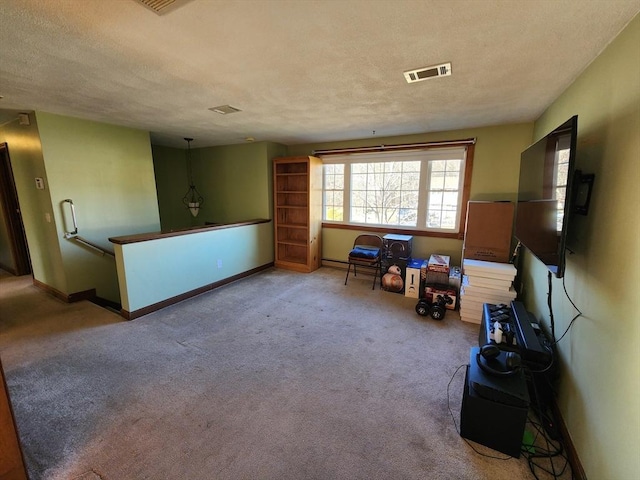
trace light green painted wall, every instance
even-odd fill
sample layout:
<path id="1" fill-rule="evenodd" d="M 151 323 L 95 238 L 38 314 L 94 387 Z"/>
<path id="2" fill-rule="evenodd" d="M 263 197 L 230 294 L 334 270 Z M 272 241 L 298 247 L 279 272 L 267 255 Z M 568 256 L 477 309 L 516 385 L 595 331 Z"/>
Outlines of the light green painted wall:
<path id="1" fill-rule="evenodd" d="M 64 271 L 58 236 L 50 196 L 50 189 L 44 162 L 36 118 L 34 114 L 30 114 L 30 126 L 19 125 L 18 119 L 0 126 L 0 142 L 6 142 L 8 146 L 29 250 L 34 280 L 35 279 L 61 292 L 67 292 L 67 281 Z M 43 178 L 45 182 L 45 190 L 36 190 L 35 177 Z M 47 213 L 51 221 L 46 221 Z"/>
<path id="2" fill-rule="evenodd" d="M 183 203 L 182 200 L 189 186 L 186 164 L 186 150 L 160 146 L 152 146 L 153 161 L 161 226 L 163 231 L 177 230 L 187 228 L 198 224 Z M 196 188 L 200 189 L 200 185 L 196 184 Z"/>
<path id="3" fill-rule="evenodd" d="M 123 309 L 132 312 L 176 296 L 273 262 L 273 229 L 271 223 L 264 223 L 216 230 L 212 230 L 148 241 L 115 246 L 118 259 L 118 274 L 123 295 L 122 300 Z"/>
<path id="4" fill-rule="evenodd" d="M 148 132 L 40 112 L 36 112 L 50 197 L 62 261 L 62 268 L 67 284 L 61 291 L 67 294 L 95 288 L 98 296 L 114 301 L 120 301 L 115 263 L 111 257 L 102 256 L 71 241 L 63 239 L 64 229 L 72 230 L 70 210 L 63 200 L 69 198 L 74 201 L 80 235 L 98 245 L 111 249 L 109 237 L 156 231 L 160 229 L 159 217 L 151 151 Z"/>
<path id="5" fill-rule="evenodd" d="M 273 142 L 257 142 L 246 144 L 210 147 L 191 150 L 194 182 L 197 189 L 205 199 L 198 216 L 194 219 L 182 203 L 182 199 L 188 188 L 186 165 L 186 150 L 153 146 L 154 164 L 163 231 L 205 224 L 205 222 L 228 223 L 260 218 L 272 218 L 272 158 L 287 155 L 287 147 Z"/>
<path id="6" fill-rule="evenodd" d="M 405 136 L 390 137 L 318 144 L 310 144 L 289 146 L 289 155 L 311 155 L 314 150 L 425 142 L 476 138 L 470 200 L 515 200 L 518 187 L 520 153 L 532 142 L 533 123 L 526 123 L 444 132 L 439 132 Z M 415 236 L 413 242 L 413 256 L 417 258 L 427 258 L 432 252 L 451 256 L 452 265 L 460 265 L 462 241 L 458 240 Z M 356 230 L 348 230 L 323 228 L 323 259 L 346 261 L 346 257 L 352 246 L 355 238 L 360 232 Z"/>
<path id="7" fill-rule="evenodd" d="M 257 142 L 239 145 L 218 146 L 193 150 L 193 168 L 195 183 L 205 198 L 205 203 L 200 214 L 202 222 L 207 221 L 224 223 L 241 221 L 259 218 L 271 218 L 272 206 L 271 178 L 272 172 L 272 155 L 279 151 L 286 151 L 286 147 L 268 142 Z"/>
<path id="8" fill-rule="evenodd" d="M 559 405 L 588 478 L 601 479 L 636 479 L 640 470 L 638 440 L 640 433 L 640 309 L 640 230 L 637 214 L 640 202 L 640 16 L 636 18 L 551 106 L 535 123 L 535 137 L 539 138 L 574 114 L 578 114 L 577 167 L 596 176 L 591 208 L 587 217 L 575 217 L 575 253 L 568 258 L 565 281 L 568 293 L 583 313 L 559 345 L 561 373 L 559 388 Z M 546 269 L 538 260 L 525 253 L 524 263 L 526 304 L 538 317 L 548 322 Z M 553 280 L 553 304 L 557 334 L 564 332 L 575 312 L 563 294 L 562 281 Z"/>

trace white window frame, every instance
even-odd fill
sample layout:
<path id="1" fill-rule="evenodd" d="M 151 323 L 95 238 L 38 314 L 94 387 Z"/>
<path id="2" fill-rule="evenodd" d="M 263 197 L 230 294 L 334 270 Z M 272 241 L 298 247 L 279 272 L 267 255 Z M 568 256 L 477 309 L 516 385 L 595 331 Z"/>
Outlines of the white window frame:
<path id="1" fill-rule="evenodd" d="M 343 221 L 337 221 L 324 219 L 326 202 L 325 197 L 324 182 L 325 176 L 323 171 L 323 224 L 338 226 L 342 225 L 358 227 L 377 228 L 388 230 L 404 230 L 437 234 L 454 235 L 460 235 L 464 228 L 463 215 L 466 211 L 465 198 L 465 189 L 466 171 L 468 159 L 468 148 L 464 144 L 451 147 L 444 147 L 405 151 L 351 153 L 344 155 L 340 154 L 320 155 L 324 164 L 344 164 Z M 351 221 L 351 165 L 355 163 L 386 162 L 391 161 L 421 161 L 419 195 L 417 210 L 417 226 L 386 224 L 358 223 Z M 457 208 L 454 228 L 427 228 L 427 207 L 430 193 L 428 189 L 430 172 L 429 162 L 436 160 L 451 160 L 460 158 L 462 162 L 459 176 Z"/>

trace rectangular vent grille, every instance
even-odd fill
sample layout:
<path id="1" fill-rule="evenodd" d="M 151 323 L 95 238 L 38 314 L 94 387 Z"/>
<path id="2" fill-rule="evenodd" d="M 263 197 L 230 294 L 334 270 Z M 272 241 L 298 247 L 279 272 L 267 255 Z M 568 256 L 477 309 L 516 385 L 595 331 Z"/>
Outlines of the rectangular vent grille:
<path id="1" fill-rule="evenodd" d="M 212 111 L 223 115 L 228 114 L 239 112 L 242 110 L 236 108 L 229 105 L 221 105 L 223 106 L 212 107 L 208 109 Z"/>
<path id="2" fill-rule="evenodd" d="M 136 1 L 152 11 L 159 15 L 165 14 L 186 3 L 192 0 L 134 0 Z"/>
<path id="3" fill-rule="evenodd" d="M 451 63 L 446 63 L 444 64 L 417 69 L 404 72 L 405 80 L 406 78 L 407 83 L 413 83 L 433 78 L 444 76 L 451 76 Z"/>

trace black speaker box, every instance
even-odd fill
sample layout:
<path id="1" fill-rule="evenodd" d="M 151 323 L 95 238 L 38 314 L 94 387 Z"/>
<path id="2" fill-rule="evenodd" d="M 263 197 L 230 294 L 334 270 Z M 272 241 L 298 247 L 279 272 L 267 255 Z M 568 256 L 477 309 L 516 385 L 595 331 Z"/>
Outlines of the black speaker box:
<path id="1" fill-rule="evenodd" d="M 412 240 L 413 236 L 408 235 L 388 234 L 383 237 L 383 258 L 391 260 L 403 260 L 408 261 L 411 259 L 412 249 Z"/>
<path id="2" fill-rule="evenodd" d="M 479 348 L 471 348 L 471 362 L 466 371 L 460 419 L 460 432 L 461 436 L 515 458 L 519 458 L 528 411 L 528 402 L 523 402 L 523 398 L 529 400 L 523 371 L 519 371 L 512 376 L 504 378 L 488 375 L 475 365 Z"/>

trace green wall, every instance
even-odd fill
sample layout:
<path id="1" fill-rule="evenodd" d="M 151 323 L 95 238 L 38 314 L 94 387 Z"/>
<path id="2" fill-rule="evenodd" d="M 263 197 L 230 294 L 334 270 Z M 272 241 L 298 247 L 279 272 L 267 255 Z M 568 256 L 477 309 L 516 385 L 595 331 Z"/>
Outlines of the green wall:
<path id="1" fill-rule="evenodd" d="M 204 199 L 198 216 L 193 218 L 181 201 L 189 186 L 186 168 L 186 150 L 153 146 L 155 175 L 158 188 L 158 200 L 163 231 L 205 224 L 207 222 L 223 223 L 236 222 L 260 218 L 272 218 L 273 207 L 272 188 L 272 158 L 279 156 L 285 156 L 287 152 L 286 146 L 270 142 L 258 142 L 244 144 L 191 149 L 194 184 Z"/>
<path id="2" fill-rule="evenodd" d="M 289 147 L 289 155 L 311 155 L 315 150 L 425 142 L 476 138 L 470 200 L 515 200 L 518 187 L 518 179 L 520 154 L 531 142 L 533 130 L 533 123 L 524 123 L 453 131 L 429 133 L 415 135 L 366 139 L 342 142 L 297 145 Z M 462 246 L 462 240 L 415 236 L 413 242 L 413 257 L 427 258 L 432 252 L 451 256 L 452 265 L 460 265 Z M 355 237 L 361 232 L 354 230 L 323 228 L 323 259 L 344 261 L 353 244 Z"/>
<path id="3" fill-rule="evenodd" d="M 61 292 L 68 292 L 60 247 L 60 238 L 57 234 L 46 169 L 35 115 L 30 114 L 30 125 L 20 125 L 17 119 L 3 125 L 0 129 L 0 142 L 6 142 L 8 147 L 29 250 L 33 276 L 37 280 Z M 36 190 L 35 181 L 36 177 L 44 178 L 45 190 Z"/>
<path id="4" fill-rule="evenodd" d="M 104 248 L 112 249 L 108 237 L 160 230 L 159 218 L 149 135 L 143 131 L 41 112 L 36 112 L 47 182 L 47 194 L 51 208 L 56 241 L 46 246 L 48 255 L 61 258 L 54 275 L 62 275 L 65 280 L 52 285 L 48 279 L 54 273 L 44 267 L 44 282 L 67 294 L 95 288 L 98 296 L 118 302 L 119 294 L 114 258 L 101 255 L 74 242 L 63 238 L 64 231 L 73 230 L 69 205 L 63 199 L 72 199 L 76 209 L 79 235 Z M 28 216 L 33 223 L 42 224 L 43 211 L 30 211 Z M 34 178 L 21 179 L 28 180 L 29 190 L 35 190 Z"/>
<path id="5" fill-rule="evenodd" d="M 198 219 L 193 217 L 183 203 L 182 200 L 189 186 L 186 164 L 186 150 L 160 146 L 152 146 L 153 161 L 161 226 L 163 231 L 183 229 L 198 224 Z M 200 186 L 196 183 L 196 187 L 200 190 Z"/>
<path id="6" fill-rule="evenodd" d="M 202 210 L 203 220 L 224 223 L 260 218 L 272 218 L 272 192 L 270 188 L 272 172 L 272 159 L 275 151 L 286 151 L 286 147 L 268 142 L 256 142 L 238 145 L 220 146 L 197 149 L 194 156 L 194 174 L 196 185 L 200 182 L 204 185 L 202 194 L 206 200 Z"/>
<path id="7" fill-rule="evenodd" d="M 210 230 L 197 230 L 188 234 L 120 245 L 115 244 L 122 297 L 122 306 L 125 311 L 132 313 L 163 301 L 272 263 L 274 258 L 273 237 L 273 228 L 270 222 L 265 223 Z"/>
<path id="8" fill-rule="evenodd" d="M 638 440 L 640 433 L 640 305 L 640 230 L 638 223 L 640 165 L 640 16 L 636 18 L 549 108 L 535 123 L 535 139 L 539 138 L 574 114 L 578 114 L 577 164 L 584 172 L 596 174 L 592 204 L 587 217 L 575 216 L 573 242 L 576 252 L 568 257 L 565 282 L 568 293 L 583 313 L 559 345 L 560 363 L 559 405 L 588 478 L 599 479 L 636 479 L 640 470 Z M 544 266 L 525 252 L 524 272 L 526 305 L 539 317 L 548 321 L 547 296 L 547 275 Z M 563 333 L 576 312 L 564 295 L 561 279 L 552 282 L 556 332 Z"/>

